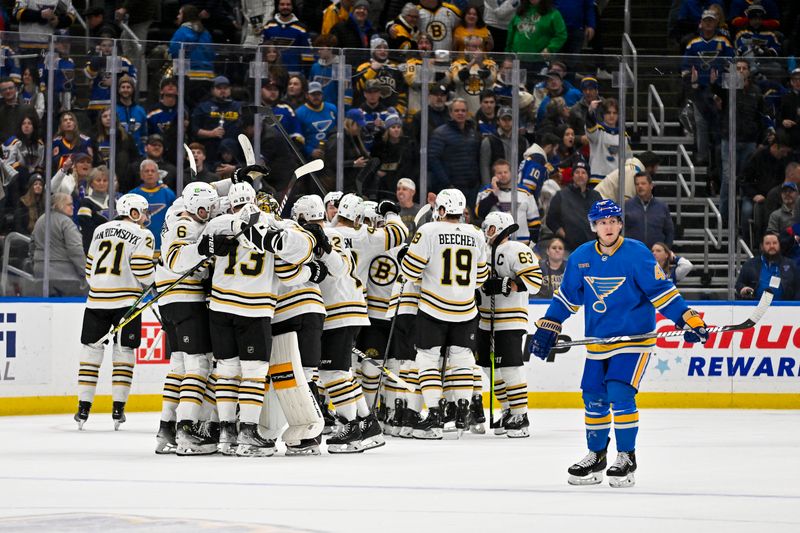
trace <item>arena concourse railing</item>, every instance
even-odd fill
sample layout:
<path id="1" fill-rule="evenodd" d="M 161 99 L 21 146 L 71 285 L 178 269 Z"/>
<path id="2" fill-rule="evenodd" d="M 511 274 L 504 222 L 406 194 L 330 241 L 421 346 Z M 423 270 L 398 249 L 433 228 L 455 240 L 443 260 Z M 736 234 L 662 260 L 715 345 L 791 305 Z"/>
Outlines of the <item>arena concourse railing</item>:
<path id="1" fill-rule="evenodd" d="M 303 159 L 322 157 L 326 164 L 319 177 L 325 190 L 357 188 L 362 194 L 391 199 L 395 191 L 374 177 L 388 172 L 374 156 L 354 167 L 350 156 L 354 139 L 364 142 L 364 132 L 356 132 L 347 113 L 355 102 L 360 103 L 368 84 L 373 91 L 376 61 L 369 49 L 310 48 L 181 43 L 46 36 L 46 48 L 39 53 L 19 51 L 20 34 L 8 32 L 1 35 L 5 60 L 18 63 L 25 74 L 21 91 L 39 105 L 41 137 L 45 151 L 40 163 L 46 191 L 42 196 L 46 228 L 51 228 L 53 182 L 63 161 L 64 137 L 55 147 L 64 113 L 72 113 L 83 136 L 74 141 L 88 144 L 94 152 L 92 165 L 105 164 L 116 174 L 109 184 L 109 198 L 139 179 L 131 174 L 131 142 L 141 152 L 147 130 L 147 113 L 159 105 L 161 82 L 172 78 L 178 86 L 175 118 L 159 126 L 167 163 L 175 166 L 175 175 L 168 177 L 177 194 L 190 179 L 183 143 L 192 141 L 193 115 L 210 91 L 213 77 L 225 76 L 231 83 L 231 99 L 241 105 L 220 115 L 219 125 L 226 133 L 209 159 L 220 159 L 223 178 L 244 161 L 234 137 L 243 132 L 252 140 L 256 157 L 271 163 L 279 199 L 284 194 L 288 174 L 301 163 L 290 147 L 297 147 Z M 737 176 L 736 98 L 742 83 L 729 58 L 697 62 L 700 69 L 713 69 L 724 92 L 728 125 L 720 161 L 698 162 L 693 135 L 679 119 L 688 95 L 680 74 L 687 64 L 682 56 L 640 56 L 630 39 L 623 39 L 623 55 L 534 55 L 475 51 L 465 52 L 386 50 L 388 59 L 378 87 L 381 105 L 395 108 L 405 129 L 402 142 L 416 145 L 413 167 L 407 171 L 417 184 L 418 203 L 425 203 L 440 184 L 434 183 L 429 154 L 432 128 L 443 115 L 431 115 L 432 94 L 445 84 L 449 98 L 464 97 L 472 119 L 480 109 L 480 90 L 495 90 L 497 107 L 511 107 L 513 124 L 507 157 L 515 169 L 526 159 L 519 139 L 540 142 L 535 112 L 547 95 L 547 69 L 560 60 L 566 70 L 563 82 L 565 100 L 571 106 L 580 95 L 580 81 L 601 66 L 614 73 L 611 80 L 599 79 L 599 98 L 618 98 L 621 123 L 614 159 L 618 173 L 625 174 L 625 160 L 648 150 L 660 156 L 661 169 L 656 174 L 656 195 L 670 205 L 676 227 L 675 247 L 695 264 L 695 273 L 678 285 L 693 298 L 733 298 L 733 279 L 754 246 L 747 235 L 738 236 L 736 179 L 728 180 L 727 208 L 723 208 L 713 184 L 722 172 Z M 277 84 L 282 91 L 306 90 L 311 76 L 323 85 L 323 99 L 336 110 L 327 120 L 314 120 L 315 134 L 303 145 L 284 140 L 282 129 L 291 137 L 296 136 L 270 99 L 268 85 Z M 33 287 L 5 265 L 21 270 L 30 269 L 27 252 L 18 244 L 4 248 L 4 295 L 53 296 L 51 262 L 52 232 L 45 230 L 43 243 L 33 243 L 43 249 L 41 283 Z M 33 169 L 7 188 L 2 235 L 8 236 Z M 103 109 L 120 105 L 117 89 L 122 78 L 133 78 L 135 106 L 121 105 L 129 114 L 111 113 L 107 127 L 102 121 Z M 775 58 L 766 70 L 773 84 L 785 82 L 787 59 Z M 310 180 L 292 190 L 292 194 L 324 193 Z M 639 128 L 639 102 L 647 100 L 645 128 Z M 288 105 L 302 103 L 306 95 L 291 93 Z M 5 124 L 6 131 L 17 135 L 18 124 Z M 564 123 L 566 116 L 551 116 L 555 124 Z M 114 217 L 113 200 L 104 214 Z M 370 146 L 387 142 L 372 136 Z M 616 195 L 624 207 L 624 187 Z M 368 174 L 371 178 L 366 191 L 362 179 Z M 628 148 L 621 140 L 627 131 Z M 555 172 L 554 179 L 567 180 Z"/>

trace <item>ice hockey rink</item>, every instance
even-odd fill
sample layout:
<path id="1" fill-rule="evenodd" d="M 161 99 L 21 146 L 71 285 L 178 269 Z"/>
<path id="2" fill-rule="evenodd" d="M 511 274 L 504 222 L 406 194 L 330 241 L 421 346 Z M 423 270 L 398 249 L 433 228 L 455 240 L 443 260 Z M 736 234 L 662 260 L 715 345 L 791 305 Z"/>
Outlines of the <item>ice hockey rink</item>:
<path id="1" fill-rule="evenodd" d="M 80 433 L 69 415 L 0 417 L 0 531 L 254 531 L 277 532 L 310 531 L 338 532 L 479 531 L 656 531 L 800 532 L 800 412 L 788 410 L 642 410 L 636 487 L 616 490 L 608 486 L 572 487 L 566 483 L 566 467 L 584 456 L 582 410 L 531 410 L 532 438 L 513 440 L 505 437 L 466 435 L 460 440 L 429 442 L 389 438 L 386 446 L 362 454 L 306 457 L 245 458 L 156 456 L 153 452 L 158 413 L 130 413 L 122 430 L 114 433 L 109 414 L 93 414 Z"/>

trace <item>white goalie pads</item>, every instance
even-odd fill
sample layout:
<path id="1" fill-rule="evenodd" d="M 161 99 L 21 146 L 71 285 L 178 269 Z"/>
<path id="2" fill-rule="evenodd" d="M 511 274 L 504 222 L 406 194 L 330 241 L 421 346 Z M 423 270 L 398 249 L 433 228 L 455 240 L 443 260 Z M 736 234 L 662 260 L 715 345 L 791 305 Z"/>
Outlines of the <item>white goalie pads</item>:
<path id="1" fill-rule="evenodd" d="M 278 414 L 271 411 L 277 411 L 278 403 L 289 426 L 283 433 L 281 438 L 288 445 L 296 445 L 303 439 L 314 438 L 321 434 L 324 424 L 320 408 L 306 381 L 300 357 L 296 332 L 292 332 L 273 337 L 272 352 L 269 369 L 270 383 L 269 391 L 265 396 L 265 400 L 261 424 L 267 427 L 267 433 L 277 435 L 284 426 Z"/>

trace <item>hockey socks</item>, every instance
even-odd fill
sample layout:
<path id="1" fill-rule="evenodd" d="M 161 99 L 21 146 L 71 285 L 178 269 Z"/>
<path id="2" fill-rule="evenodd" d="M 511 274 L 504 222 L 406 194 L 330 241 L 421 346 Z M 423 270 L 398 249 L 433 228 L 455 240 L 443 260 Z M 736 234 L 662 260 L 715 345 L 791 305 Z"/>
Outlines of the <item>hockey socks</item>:
<path id="1" fill-rule="evenodd" d="M 180 398 L 180 393 L 185 371 L 184 363 L 186 354 L 183 352 L 172 352 L 170 359 L 170 367 L 164 382 L 162 396 L 162 406 L 161 421 L 166 422 L 171 422 L 176 420 L 176 411 Z"/>
<path id="2" fill-rule="evenodd" d="M 203 404 L 204 397 L 206 393 L 207 383 L 211 363 L 209 354 L 186 354 L 184 357 L 184 363 L 185 373 L 180 385 L 180 402 L 177 408 L 177 419 L 180 421 L 190 420 L 195 422 L 199 419 Z"/>
<path id="3" fill-rule="evenodd" d="M 241 361 L 242 378 L 238 389 L 239 417 L 240 423 L 247 424 L 258 424 L 259 419 L 262 407 L 266 384 L 266 378 L 268 371 L 269 364 L 265 361 Z"/>
<path id="4" fill-rule="evenodd" d="M 241 368 L 239 358 L 235 358 L 218 360 L 216 369 L 217 379 L 215 388 L 216 396 L 216 401 L 220 422 L 235 422 L 239 391 L 239 383 L 241 379 Z"/>
<path id="5" fill-rule="evenodd" d="M 119 346 L 114 346 L 112 354 L 113 363 L 112 378 L 112 394 L 113 402 L 125 404 L 129 396 L 133 378 L 134 362 L 135 358 L 133 349 Z"/>
<path id="6" fill-rule="evenodd" d="M 87 345 L 83 345 L 83 352 L 78 373 L 78 391 L 79 401 L 84 402 L 93 403 L 100 369 L 103 358 L 103 347 L 92 347 Z"/>

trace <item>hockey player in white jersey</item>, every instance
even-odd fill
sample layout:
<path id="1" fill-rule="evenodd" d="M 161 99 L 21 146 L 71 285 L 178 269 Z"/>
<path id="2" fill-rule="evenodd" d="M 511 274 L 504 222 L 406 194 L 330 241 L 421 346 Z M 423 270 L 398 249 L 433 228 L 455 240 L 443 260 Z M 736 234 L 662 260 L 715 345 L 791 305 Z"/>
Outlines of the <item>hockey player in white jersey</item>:
<path id="1" fill-rule="evenodd" d="M 148 201 L 136 194 L 125 194 L 118 199 L 116 205 L 118 217 L 95 228 L 86 259 L 86 276 L 89 288 L 81 335 L 82 350 L 78 375 L 78 411 L 74 417 L 80 430 L 88 418 L 94 397 L 105 346 L 92 346 L 119 323 L 128 310 L 140 297 L 145 286 L 149 291 L 154 275 L 154 239 L 152 233 L 144 227 L 148 221 Z M 116 430 L 125 420 L 124 408 L 130 392 L 135 361 L 133 352 L 141 343 L 141 315 L 122 328 L 113 341 L 112 397 L 113 401 L 112 417 Z"/>
<path id="2" fill-rule="evenodd" d="M 325 195 L 323 202 L 325 210 L 325 218 L 327 223 L 331 224 L 338 211 L 339 203 L 344 194 L 342 191 L 331 191 Z"/>
<path id="3" fill-rule="evenodd" d="M 495 354 L 495 389 L 505 389 L 505 400 L 502 425 L 510 438 L 527 437 L 529 424 L 527 413 L 527 384 L 523 363 L 523 342 L 529 329 L 528 314 L 528 296 L 539 292 L 543 280 L 538 260 L 529 247 L 518 241 L 510 239 L 504 232 L 515 223 L 510 213 L 492 212 L 483 220 L 482 229 L 491 250 L 487 252 L 492 268 L 491 277 L 481 286 L 481 300 L 479 305 L 480 319 L 478 335 L 478 363 L 491 378 L 491 351 Z"/>
<path id="4" fill-rule="evenodd" d="M 293 209 L 292 216 L 298 222 L 306 225 L 315 224 L 322 227 L 332 246 L 332 253 L 326 254 L 323 259 L 330 273 L 319 285 L 326 308 L 326 315 L 322 338 L 322 359 L 320 365 L 320 378 L 329 395 L 338 415 L 347 421 L 341 430 L 327 438 L 328 453 L 356 453 L 385 444 L 377 420 L 371 412 L 364 397 L 361 385 L 356 381 L 351 371 L 352 349 L 357 331 L 362 326 L 369 326 L 369 322 L 363 288 L 354 271 L 354 262 L 350 253 L 344 246 L 344 238 L 335 228 L 325 227 L 323 203 L 318 196 L 310 195 L 299 198 Z"/>
<path id="5" fill-rule="evenodd" d="M 466 429 L 469 412 L 469 401 L 473 388 L 473 373 L 477 309 L 474 290 L 486 281 L 489 271 L 486 261 L 485 239 L 482 233 L 472 225 L 460 223 L 467 203 L 463 193 L 456 189 L 444 189 L 437 196 L 435 207 L 438 220 L 420 227 L 413 239 L 401 264 L 402 274 L 412 280 L 420 280 L 420 296 L 416 327 L 417 364 L 422 394 L 428 409 L 428 416 L 418 424 L 413 433 L 415 438 L 430 439 L 441 439 L 443 434 L 442 411 L 442 374 L 446 374 L 446 388 L 452 391 L 457 402 L 456 428 Z"/>
<path id="6" fill-rule="evenodd" d="M 270 321 L 276 304 L 274 281 L 275 258 L 278 253 L 286 263 L 303 264 L 311 260 L 314 243 L 313 237 L 304 231 L 278 229 L 273 217 L 261 212 L 255 204 L 255 191 L 248 183 L 237 183 L 232 186 L 229 193 L 232 214 L 218 216 L 207 225 L 205 235 L 230 235 L 245 230 L 228 255 L 216 260 L 213 274 L 209 309 L 210 329 L 214 356 L 217 361 L 217 375 L 216 394 L 220 425 L 219 449 L 224 453 L 242 456 L 269 456 L 275 453 L 274 442 L 263 437 L 257 429 L 262 406 L 272 342 Z M 258 223 L 248 228 L 247 223 L 257 213 Z M 237 404 L 239 408 L 239 427 L 237 433 L 236 424 Z"/>
<path id="7" fill-rule="evenodd" d="M 157 439 L 156 453 L 169 453 L 171 430 L 176 420 L 175 441 L 178 455 L 200 455 L 216 453 L 216 440 L 213 436 L 219 431 L 217 422 L 201 426 L 198 422 L 212 362 L 211 342 L 208 324 L 208 310 L 203 282 L 208 276 L 207 268 L 203 267 L 174 287 L 160 299 L 159 306 L 171 351 L 169 371 L 166 378 L 161 423 Z M 156 269 L 156 285 L 159 292 L 164 290 L 203 259 L 215 256 L 227 256 L 237 243 L 231 235 L 202 235 L 218 201 L 217 191 L 211 186 L 200 181 L 186 185 L 182 194 L 183 211 L 170 219 L 166 234 L 162 236 L 162 256 L 165 262 Z"/>

